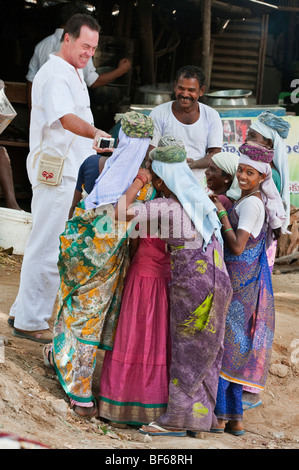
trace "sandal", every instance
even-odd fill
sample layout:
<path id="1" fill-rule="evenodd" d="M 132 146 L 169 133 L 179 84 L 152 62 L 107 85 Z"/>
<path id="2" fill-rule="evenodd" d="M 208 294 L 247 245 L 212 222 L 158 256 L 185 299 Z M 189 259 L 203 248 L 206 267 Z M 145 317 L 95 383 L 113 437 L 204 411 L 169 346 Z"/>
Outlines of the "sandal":
<path id="1" fill-rule="evenodd" d="M 13 328 L 13 330 L 12 334 L 16 337 L 23 339 L 27 339 L 38 342 L 46 344 L 52 342 L 53 338 L 52 332 L 49 330 L 31 331 L 27 331 L 19 330 L 15 328 Z"/>
<path id="2" fill-rule="evenodd" d="M 12 327 L 14 327 L 14 317 L 9 316 L 7 320 L 8 325 Z"/>
<path id="3" fill-rule="evenodd" d="M 216 428 L 212 428 L 208 431 L 211 433 L 216 433 L 221 434 L 219 433 L 224 433 L 225 428 L 223 427 L 214 427 Z"/>
<path id="4" fill-rule="evenodd" d="M 147 434 L 151 436 L 163 436 L 161 435 L 167 436 L 171 436 L 182 437 L 186 436 L 186 431 L 173 431 L 166 429 L 163 428 L 157 425 L 153 422 L 144 427 L 150 427 L 154 428 L 158 430 L 158 432 L 145 431 L 143 428 L 139 429 L 139 432 L 143 434 Z"/>
<path id="5" fill-rule="evenodd" d="M 228 422 L 225 427 L 224 432 L 229 433 L 235 436 L 239 436 L 244 435 L 245 431 L 242 429 L 236 429 L 232 428 L 230 424 Z"/>

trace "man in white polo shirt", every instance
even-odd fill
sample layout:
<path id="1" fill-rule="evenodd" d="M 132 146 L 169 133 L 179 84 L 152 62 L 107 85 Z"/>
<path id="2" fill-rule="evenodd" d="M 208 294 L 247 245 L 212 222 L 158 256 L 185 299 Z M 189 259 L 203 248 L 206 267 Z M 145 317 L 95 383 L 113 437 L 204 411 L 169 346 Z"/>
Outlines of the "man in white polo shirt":
<path id="1" fill-rule="evenodd" d="M 99 34 L 99 25 L 90 15 L 78 14 L 70 18 L 65 27 L 61 50 L 55 55 L 51 55 L 50 59 L 41 67 L 34 80 L 32 92 L 32 104 L 29 145 L 30 151 L 27 160 L 27 173 L 32 186 L 32 209 L 33 227 L 24 254 L 18 295 L 10 311 L 10 324 L 14 322 L 13 335 L 45 343 L 51 341 L 52 337 L 48 322 L 51 317 L 59 285 L 59 274 L 57 264 L 59 252 L 59 236 L 63 232 L 72 200 L 79 168 L 84 159 L 96 151 L 107 151 L 107 149 L 98 149 L 96 144 L 99 137 L 111 137 L 107 133 L 94 127 L 90 105 L 89 96 L 82 70 L 93 55 L 98 44 Z M 65 157 L 61 184 L 52 186 L 40 181 L 38 177 L 39 164 L 42 152 L 55 157 Z"/>
<path id="2" fill-rule="evenodd" d="M 223 144 L 223 128 L 219 113 L 212 108 L 198 101 L 198 99 L 204 95 L 205 87 L 205 77 L 201 69 L 196 66 L 191 65 L 185 66 L 178 70 L 174 86 L 175 100 L 160 105 L 154 108 L 150 114 L 154 121 L 155 126 L 154 135 L 151 143 L 150 150 L 158 145 L 159 140 L 163 136 L 173 136 L 183 141 L 187 154 L 189 165 L 198 181 L 202 183 L 205 176 L 205 170 L 214 154 L 220 152 Z"/>

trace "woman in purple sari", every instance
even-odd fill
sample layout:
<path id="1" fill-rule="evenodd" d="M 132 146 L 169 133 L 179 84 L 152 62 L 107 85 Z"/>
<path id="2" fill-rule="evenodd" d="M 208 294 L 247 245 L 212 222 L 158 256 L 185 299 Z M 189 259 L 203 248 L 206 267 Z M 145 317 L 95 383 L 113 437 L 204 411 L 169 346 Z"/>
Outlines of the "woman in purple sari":
<path id="1" fill-rule="evenodd" d="M 186 151 L 178 146 L 167 146 L 154 149 L 149 155 L 153 159 L 151 169 L 153 186 L 165 197 L 146 202 L 143 207 L 131 206 L 140 187 L 136 181 L 120 200 L 116 209 L 116 217 L 120 217 L 120 213 L 126 214 L 127 219 L 133 219 L 140 224 L 157 223 L 161 238 L 168 244 L 171 256 L 170 309 L 170 323 L 172 344 L 168 406 L 165 413 L 154 422 L 142 427 L 140 432 L 152 435 L 165 435 L 184 436 L 188 432 L 208 431 L 218 423 L 214 413 L 219 375 L 222 360 L 225 319 L 232 292 L 229 277 L 223 259 L 222 237 L 220 231 L 220 226 L 215 207 L 196 180 L 186 162 Z"/>
<path id="2" fill-rule="evenodd" d="M 242 421 L 243 417 L 242 394 L 243 386 L 251 386 L 263 391 L 266 381 L 270 360 L 274 331 L 275 317 L 274 302 L 270 269 L 267 259 L 266 250 L 273 240 L 273 232 L 277 236 L 280 232 L 285 216 L 281 199 L 272 179 L 270 163 L 273 157 L 273 151 L 254 143 L 247 143 L 240 146 L 241 157 L 236 175 L 241 189 L 241 197 L 227 213 L 216 196 L 212 196 L 221 217 L 225 247 L 225 261 L 232 283 L 233 295 L 227 316 L 225 333 L 224 350 L 215 412 L 218 419 L 218 426 L 212 430 L 218 432 L 226 431 L 238 436 L 244 433 Z"/>

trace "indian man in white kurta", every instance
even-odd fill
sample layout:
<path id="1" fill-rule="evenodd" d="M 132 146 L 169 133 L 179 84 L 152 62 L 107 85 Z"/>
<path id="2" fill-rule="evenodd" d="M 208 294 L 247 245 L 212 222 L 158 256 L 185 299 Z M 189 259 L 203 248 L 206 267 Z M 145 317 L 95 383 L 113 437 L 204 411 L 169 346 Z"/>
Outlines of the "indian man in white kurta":
<path id="1" fill-rule="evenodd" d="M 150 114 L 154 121 L 155 127 L 154 134 L 148 151 L 157 146 L 161 137 L 173 136 L 181 140 L 184 144 L 187 154 L 187 161 L 194 174 L 198 181 L 205 187 L 205 170 L 208 166 L 212 156 L 216 153 L 220 152 L 223 144 L 223 129 L 221 119 L 219 113 L 214 109 L 198 101 L 204 95 L 205 89 L 205 76 L 200 67 L 191 65 L 180 68 L 177 72 L 174 87 L 175 100 L 160 105 L 154 108 Z"/>

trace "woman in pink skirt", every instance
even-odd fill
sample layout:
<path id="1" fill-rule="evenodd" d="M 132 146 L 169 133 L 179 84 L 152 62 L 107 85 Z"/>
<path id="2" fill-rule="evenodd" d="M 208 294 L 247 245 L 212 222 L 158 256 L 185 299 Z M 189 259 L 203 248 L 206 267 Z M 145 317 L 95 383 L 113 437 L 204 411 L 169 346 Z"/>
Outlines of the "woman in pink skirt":
<path id="1" fill-rule="evenodd" d="M 126 276 L 118 325 L 113 350 L 105 353 L 100 384 L 99 411 L 99 416 L 114 422 L 140 426 L 154 421 L 167 410 L 168 396 L 170 353 L 169 312 L 169 284 L 171 276 L 170 261 L 170 256 L 165 243 L 157 237 L 147 236 L 131 241 L 138 246 Z"/>

